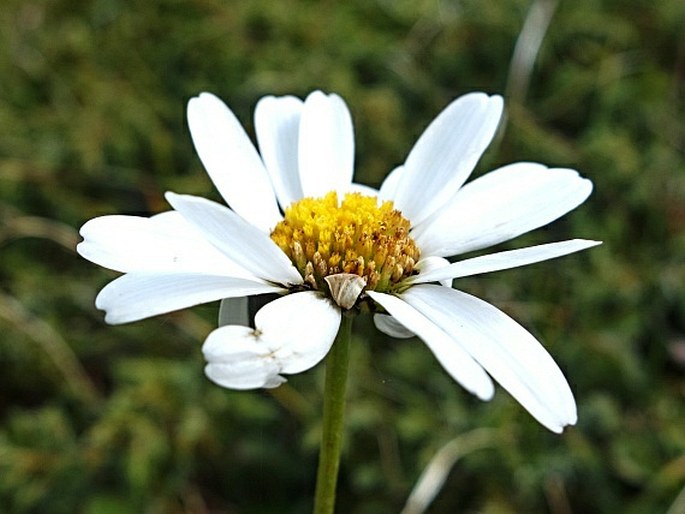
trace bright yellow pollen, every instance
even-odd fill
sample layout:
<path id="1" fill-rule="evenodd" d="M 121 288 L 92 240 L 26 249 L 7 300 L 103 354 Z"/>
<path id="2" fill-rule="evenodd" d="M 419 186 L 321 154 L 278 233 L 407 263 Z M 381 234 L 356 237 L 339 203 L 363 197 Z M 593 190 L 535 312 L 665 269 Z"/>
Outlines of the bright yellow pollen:
<path id="1" fill-rule="evenodd" d="M 366 279 L 366 289 L 382 292 L 390 290 L 403 279 L 413 274 L 415 263 L 419 260 L 420 252 L 414 241 L 409 235 L 410 223 L 399 211 L 394 209 L 392 201 L 385 201 L 379 207 L 377 198 L 354 193 L 347 193 L 339 206 L 336 192 L 332 192 L 321 198 L 305 198 L 292 204 L 286 209 L 284 218 L 271 233 L 272 240 L 287 254 L 306 282 L 316 289 L 328 291 L 324 276 L 345 273 L 358 275 Z"/>

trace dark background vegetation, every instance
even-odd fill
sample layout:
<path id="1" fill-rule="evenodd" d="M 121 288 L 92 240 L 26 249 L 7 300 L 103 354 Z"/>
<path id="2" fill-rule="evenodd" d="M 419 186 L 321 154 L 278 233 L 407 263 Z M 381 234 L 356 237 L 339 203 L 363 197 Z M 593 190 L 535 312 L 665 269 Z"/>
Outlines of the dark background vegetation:
<path id="1" fill-rule="evenodd" d="M 544 342 L 567 375 L 579 403 L 579 423 L 559 437 L 543 429 L 500 388 L 493 402 L 480 403 L 455 384 L 418 340 L 391 340 L 376 333 L 367 320 L 358 319 L 353 346 L 346 443 L 339 489 L 339 513 L 399 513 L 421 471 L 444 444 L 486 428 L 491 436 L 457 462 L 428 513 L 685 513 L 685 104 L 685 3 L 681 0 L 588 0 L 535 2 L 554 11 L 532 69 L 511 59 L 531 6 L 530 0 L 454 0 L 255 1 L 3 0 L 0 9 L 0 513 L 219 514 L 307 513 L 311 508 L 320 420 L 322 365 L 271 392 L 230 392 L 204 379 L 200 345 L 215 323 L 218 305 L 208 305 L 123 326 L 109 327 L 92 304 L 97 290 L 116 275 L 83 260 L 74 253 L 78 227 L 93 216 L 114 213 L 153 213 L 168 209 L 162 197 L 166 189 L 218 198 L 192 147 L 183 112 L 188 98 L 206 89 L 224 98 L 251 132 L 253 106 L 263 94 L 305 94 L 316 87 L 341 94 L 350 105 L 356 128 L 358 180 L 375 186 L 404 157 L 423 128 L 452 98 L 474 89 L 505 95 L 509 112 L 505 130 L 477 168 L 476 175 L 505 162 L 531 160 L 579 169 L 595 183 L 595 192 L 583 206 L 558 222 L 504 247 L 575 237 L 602 239 L 605 245 L 576 256 L 458 282 L 457 286 L 492 301 L 531 329 Z M 544 32 L 544 23 L 533 20 L 531 33 Z"/>

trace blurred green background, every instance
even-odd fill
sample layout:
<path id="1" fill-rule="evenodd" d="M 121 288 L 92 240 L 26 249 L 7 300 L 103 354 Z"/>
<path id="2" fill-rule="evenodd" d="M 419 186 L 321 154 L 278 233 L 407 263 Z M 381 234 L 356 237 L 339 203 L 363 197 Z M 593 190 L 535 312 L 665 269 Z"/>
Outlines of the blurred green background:
<path id="1" fill-rule="evenodd" d="M 307 513 L 311 510 L 320 423 L 322 365 L 271 392 L 230 392 L 204 379 L 200 345 L 214 326 L 219 305 L 212 304 L 124 326 L 108 327 L 92 303 L 98 289 L 117 275 L 84 261 L 74 253 L 78 227 L 94 216 L 113 213 L 146 214 L 168 209 L 162 197 L 166 189 L 218 198 L 193 149 L 185 122 L 185 102 L 200 91 L 211 91 L 225 99 L 252 134 L 252 110 L 263 94 L 305 94 L 316 87 L 343 95 L 352 110 L 357 140 L 357 179 L 374 186 L 404 158 L 422 129 L 453 98 L 472 89 L 504 94 L 509 108 L 505 128 L 474 174 L 504 163 L 526 159 L 576 168 L 595 183 L 595 192 L 582 207 L 554 224 L 503 247 L 576 237 L 604 240 L 602 247 L 563 259 L 458 282 L 459 287 L 492 301 L 539 336 L 567 375 L 579 403 L 579 423 L 559 437 L 546 431 L 500 388 L 492 402 L 482 404 L 453 382 L 419 340 L 392 340 L 378 334 L 366 319 L 357 320 L 353 345 L 346 442 L 339 488 L 339 513 L 400 513 L 422 470 L 445 444 L 461 444 L 463 453 L 427 513 L 685 513 L 685 292 L 685 4 L 682 0 L 464 1 L 413 0 L 275 1 L 3 0 L 0 10 L 0 513 L 215 514 Z M 528 55 L 513 52 L 518 40 L 527 41 Z"/>

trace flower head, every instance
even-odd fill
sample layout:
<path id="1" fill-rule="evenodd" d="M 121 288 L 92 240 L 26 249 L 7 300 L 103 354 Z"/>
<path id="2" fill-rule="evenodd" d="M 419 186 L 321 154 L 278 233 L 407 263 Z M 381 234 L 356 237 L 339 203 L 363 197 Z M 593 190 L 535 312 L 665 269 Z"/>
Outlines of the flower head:
<path id="1" fill-rule="evenodd" d="M 351 274 L 362 278 L 367 290 L 388 291 L 413 274 L 420 255 L 419 249 L 409 233 L 411 227 L 409 221 L 386 200 L 379 205 L 376 197 L 347 192 L 341 202 L 333 191 L 322 198 L 305 198 L 290 205 L 285 211 L 284 219 L 277 224 L 270 237 L 289 258 L 307 283 L 315 289 L 326 289 L 326 277 L 338 274 Z"/>
<path id="2" fill-rule="evenodd" d="M 343 314 L 371 310 L 378 329 L 394 337 L 419 336 L 427 345 L 448 373 L 469 391 L 486 401 L 495 393 L 491 377 L 501 384 L 544 426 L 557 432 L 576 421 L 575 401 L 564 376 L 540 343 L 514 320 L 490 304 L 451 287 L 453 279 L 540 262 L 594 246 L 598 242 L 576 239 L 483 255 L 451 263 L 445 258 L 492 246 L 549 223 L 581 204 L 591 194 L 592 184 L 575 171 L 524 162 L 505 166 L 463 185 L 496 132 L 502 110 L 502 98 L 481 93 L 468 94 L 453 101 L 425 130 L 403 164 L 390 173 L 379 190 L 353 183 L 354 143 L 351 116 L 342 98 L 315 91 L 303 101 L 290 96 L 261 98 L 254 114 L 259 153 L 229 108 L 215 96 L 205 92 L 188 103 L 188 119 L 193 141 L 204 166 L 230 208 L 199 197 L 166 193 L 173 210 L 150 217 L 108 216 L 93 219 L 82 226 L 79 253 L 95 263 L 125 273 L 103 288 L 96 301 L 110 323 L 124 323 L 219 299 L 236 310 L 245 309 L 246 296 L 274 293 L 281 295 L 257 312 L 253 327 L 231 324 L 214 329 L 203 346 L 208 377 L 226 388 L 244 389 L 279 386 L 287 375 L 307 370 L 323 359 L 333 343 Z"/>

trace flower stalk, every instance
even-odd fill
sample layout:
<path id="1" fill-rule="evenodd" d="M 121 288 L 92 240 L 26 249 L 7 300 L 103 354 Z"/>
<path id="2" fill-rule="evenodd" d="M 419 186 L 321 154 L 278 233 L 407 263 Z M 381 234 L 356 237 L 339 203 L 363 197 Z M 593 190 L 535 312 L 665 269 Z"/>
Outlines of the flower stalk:
<path id="1" fill-rule="evenodd" d="M 344 427 L 344 418 L 345 398 L 349 358 L 349 349 L 353 316 L 343 315 L 341 325 L 335 341 L 326 359 L 326 373 L 324 391 L 322 437 L 319 458 L 314 506 L 314 514 L 333 514 L 335 509 L 335 501 L 336 489 Z"/>

